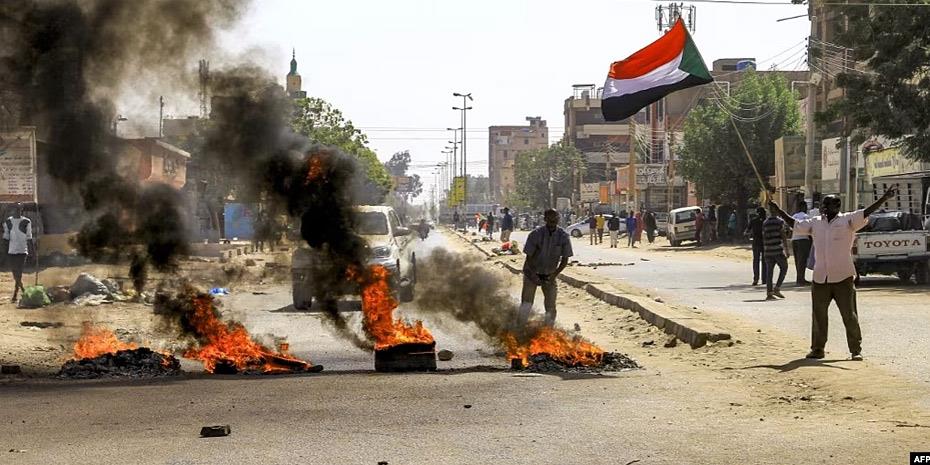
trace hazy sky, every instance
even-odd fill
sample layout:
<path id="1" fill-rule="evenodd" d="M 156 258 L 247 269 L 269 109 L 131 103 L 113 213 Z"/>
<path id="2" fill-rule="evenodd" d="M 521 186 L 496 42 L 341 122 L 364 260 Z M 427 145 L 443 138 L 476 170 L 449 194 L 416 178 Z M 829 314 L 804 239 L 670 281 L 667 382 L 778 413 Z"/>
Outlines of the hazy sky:
<path id="1" fill-rule="evenodd" d="M 224 47 L 235 51 L 256 47 L 255 59 L 279 74 L 283 85 L 292 48 L 296 48 L 303 89 L 332 103 L 369 136 L 372 147 L 383 161 L 397 151 L 408 149 L 428 191 L 433 181 L 433 165 L 445 159 L 440 152 L 451 136 L 444 128 L 458 126 L 460 113 L 450 108 L 462 102 L 451 95 L 454 91 L 471 92 L 475 98 L 468 116 L 468 173 L 487 175 L 487 126 L 524 123 L 525 116 L 542 116 L 548 123 L 552 141 L 559 139 L 563 131 L 563 102 L 571 93 L 571 85 L 581 83 L 603 84 L 610 62 L 624 58 L 660 36 L 655 20 L 656 2 L 641 0 L 474 0 L 464 1 L 390 0 L 257 0 L 240 25 L 224 38 Z M 803 41 L 811 27 L 805 17 L 776 23 L 777 19 L 806 14 L 806 6 L 785 4 L 788 0 L 779 5 L 748 5 L 697 3 L 696 42 L 709 68 L 714 59 L 729 57 L 756 57 L 760 68 L 804 69 Z"/>

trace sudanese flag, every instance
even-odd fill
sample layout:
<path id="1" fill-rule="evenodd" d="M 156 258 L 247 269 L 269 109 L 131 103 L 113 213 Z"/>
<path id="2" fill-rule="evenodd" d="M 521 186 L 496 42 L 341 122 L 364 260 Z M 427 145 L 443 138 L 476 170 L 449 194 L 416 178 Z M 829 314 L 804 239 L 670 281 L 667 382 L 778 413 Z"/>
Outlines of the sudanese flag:
<path id="1" fill-rule="evenodd" d="M 672 28 L 659 39 L 625 59 L 612 63 L 602 94 L 602 113 L 606 121 L 619 121 L 634 115 L 641 109 L 675 91 L 709 83 L 713 80 L 699 52 L 681 19 L 679 19 Z"/>

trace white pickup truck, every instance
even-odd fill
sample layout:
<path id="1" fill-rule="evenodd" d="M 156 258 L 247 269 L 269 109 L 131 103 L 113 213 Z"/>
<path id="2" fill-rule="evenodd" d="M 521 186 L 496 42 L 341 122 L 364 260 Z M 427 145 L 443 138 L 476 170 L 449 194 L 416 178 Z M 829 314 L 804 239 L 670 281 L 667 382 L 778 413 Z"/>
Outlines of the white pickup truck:
<path id="1" fill-rule="evenodd" d="M 930 280 L 930 232 L 921 228 L 920 217 L 903 212 L 889 212 L 870 215 L 869 225 L 857 234 L 853 250 L 857 272 L 862 276 L 869 274 L 896 274 L 902 281 L 909 282 L 913 276 L 918 284 L 928 284 Z"/>

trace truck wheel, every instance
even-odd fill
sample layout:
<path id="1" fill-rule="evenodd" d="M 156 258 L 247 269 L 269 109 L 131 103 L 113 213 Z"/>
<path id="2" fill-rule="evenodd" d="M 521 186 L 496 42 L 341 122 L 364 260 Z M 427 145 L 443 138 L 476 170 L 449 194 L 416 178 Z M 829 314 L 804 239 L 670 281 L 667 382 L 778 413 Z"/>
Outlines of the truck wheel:
<path id="1" fill-rule="evenodd" d="M 930 263 L 926 262 L 918 264 L 915 275 L 916 283 L 922 285 L 930 284 Z"/>
<path id="2" fill-rule="evenodd" d="M 681 244 L 681 240 L 677 240 L 672 237 L 670 237 L 669 240 L 671 246 L 674 247 L 679 247 Z"/>
<path id="3" fill-rule="evenodd" d="M 906 283 L 910 282 L 910 279 L 912 275 L 912 270 L 908 269 L 909 270 L 901 270 L 897 272 L 897 275 L 901 281 Z"/>

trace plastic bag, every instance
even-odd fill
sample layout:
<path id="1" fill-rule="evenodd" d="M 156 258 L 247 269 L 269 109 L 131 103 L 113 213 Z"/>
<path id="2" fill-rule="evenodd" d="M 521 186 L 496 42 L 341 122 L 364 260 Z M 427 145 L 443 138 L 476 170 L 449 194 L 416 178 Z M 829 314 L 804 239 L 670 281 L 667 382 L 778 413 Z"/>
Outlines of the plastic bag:
<path id="1" fill-rule="evenodd" d="M 40 308 L 50 304 L 51 302 L 45 291 L 44 287 L 40 285 L 35 286 L 27 286 L 23 291 L 22 298 L 19 303 L 19 308 Z"/>

